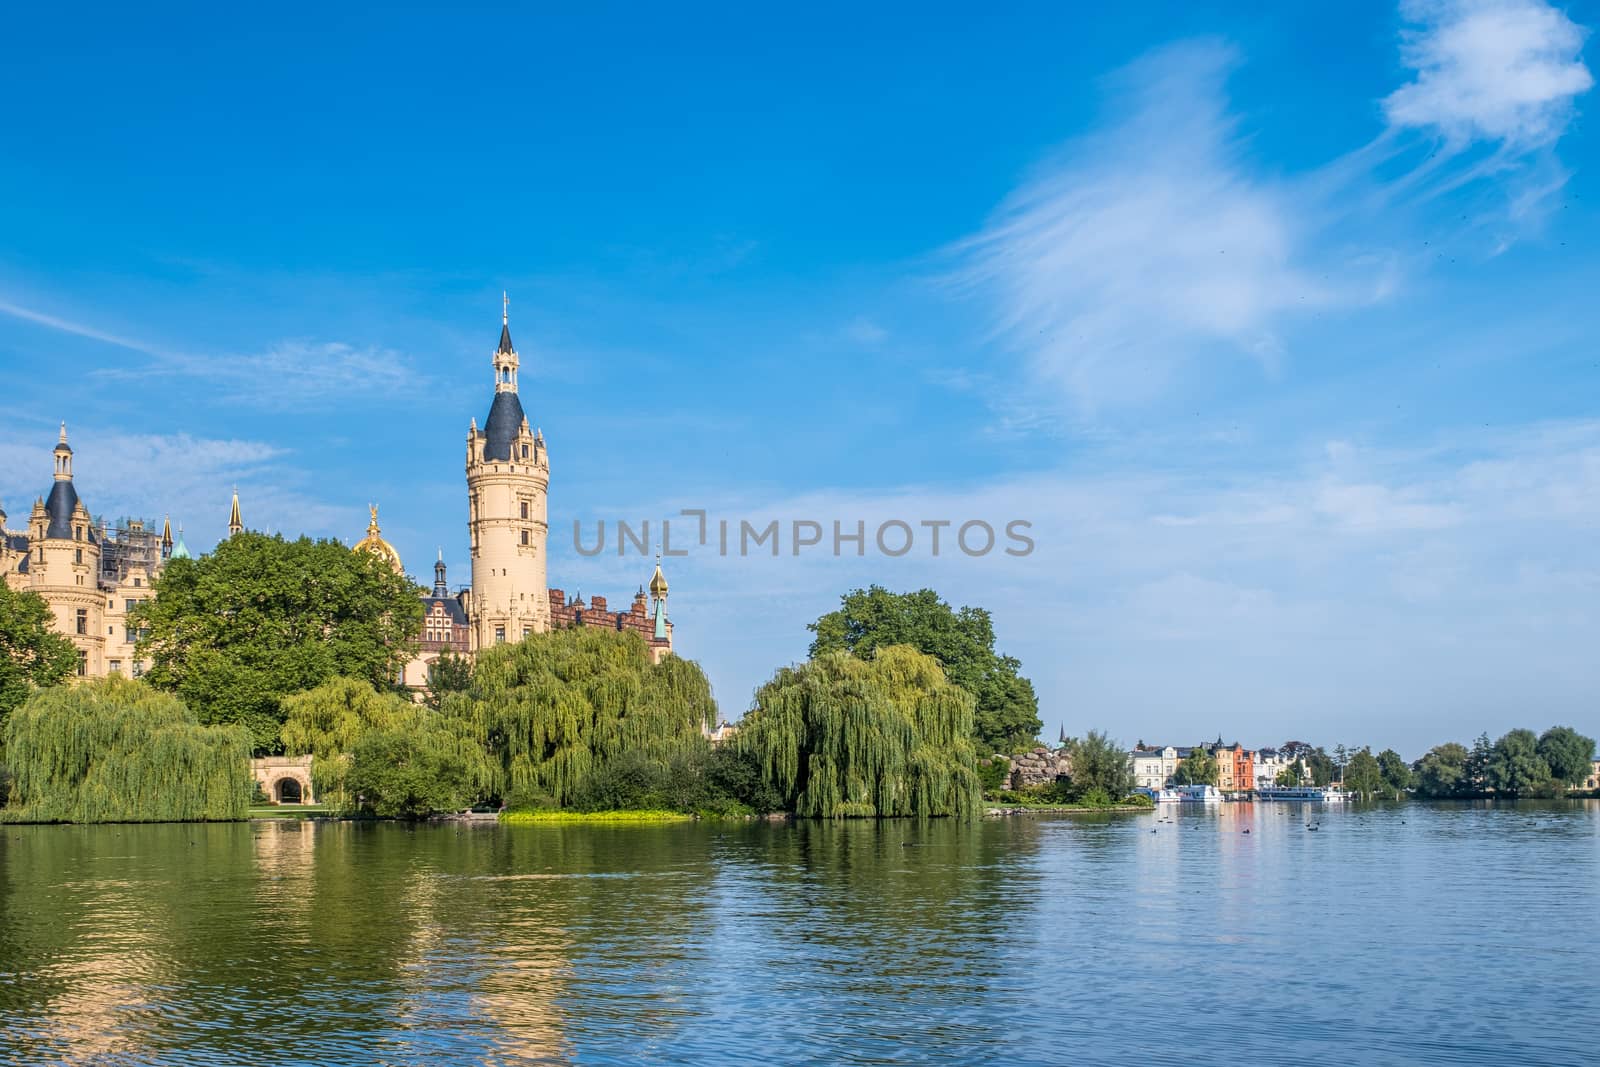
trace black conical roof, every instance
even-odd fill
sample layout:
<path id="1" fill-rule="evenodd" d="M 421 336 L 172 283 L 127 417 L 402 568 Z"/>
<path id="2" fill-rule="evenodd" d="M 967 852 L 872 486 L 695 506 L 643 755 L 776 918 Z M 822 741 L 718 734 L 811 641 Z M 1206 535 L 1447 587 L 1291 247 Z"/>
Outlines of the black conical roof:
<path id="1" fill-rule="evenodd" d="M 514 352 L 512 341 L 509 332 L 509 328 L 508 323 L 503 323 L 502 332 L 499 343 L 497 354 L 509 354 Z"/>
<path id="2" fill-rule="evenodd" d="M 70 480 L 59 480 L 54 482 L 45 504 L 45 509 L 49 519 L 45 537 L 53 539 L 73 539 L 72 522 L 73 514 L 79 502 L 74 486 Z"/>
<path id="3" fill-rule="evenodd" d="M 485 442 L 483 456 L 484 460 L 511 460 L 514 441 L 518 435 L 525 420 L 524 412 L 516 393 L 507 391 L 496 394 L 484 426 Z"/>

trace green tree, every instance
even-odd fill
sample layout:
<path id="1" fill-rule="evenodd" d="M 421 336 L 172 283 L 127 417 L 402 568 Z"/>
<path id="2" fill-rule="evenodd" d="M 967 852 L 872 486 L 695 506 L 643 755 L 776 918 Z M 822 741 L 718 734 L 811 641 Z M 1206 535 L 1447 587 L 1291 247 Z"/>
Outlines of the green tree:
<path id="1" fill-rule="evenodd" d="M 452 693 L 464 693 L 470 691 L 472 679 L 472 665 L 470 659 L 447 651 L 443 653 L 429 665 L 427 688 L 424 699 L 429 707 L 438 710 Z"/>
<path id="2" fill-rule="evenodd" d="M 1386 790 L 1394 799 L 1398 799 L 1413 785 L 1413 777 L 1411 769 L 1394 749 L 1386 749 L 1378 754 L 1377 760 Z"/>
<path id="3" fill-rule="evenodd" d="M 1335 775 L 1335 765 L 1333 759 L 1319 746 L 1308 750 L 1302 758 L 1315 786 L 1320 787 L 1326 787 L 1334 781 Z"/>
<path id="4" fill-rule="evenodd" d="M 1594 740 L 1569 727 L 1557 726 L 1546 730 L 1538 739 L 1537 751 L 1548 767 L 1551 779 L 1569 789 L 1580 784 L 1591 774 L 1592 759 L 1596 749 Z"/>
<path id="5" fill-rule="evenodd" d="M 1214 755 L 1202 746 L 1196 746 L 1190 750 L 1190 754 L 1181 761 L 1172 776 L 1175 783 L 1185 785 L 1216 785 L 1220 777 L 1220 770 Z"/>
<path id="6" fill-rule="evenodd" d="M 338 676 L 360 678 L 379 688 L 391 687 L 413 652 L 421 620 L 420 588 L 372 553 L 351 551 L 337 542 L 244 533 L 222 542 L 211 556 L 169 561 L 156 585 L 156 596 L 143 604 L 133 616 L 148 633 L 139 643 L 140 654 L 151 657 L 150 684 L 179 694 L 206 723 L 238 723 L 250 730 L 256 750 L 275 751 L 283 718 L 282 699 Z"/>
<path id="7" fill-rule="evenodd" d="M 349 809 L 356 792 L 347 782 L 355 750 L 370 734 L 416 732 L 443 727 L 445 721 L 436 713 L 391 692 L 378 693 L 368 682 L 350 678 L 332 678 L 315 688 L 283 699 L 285 718 L 280 735 L 283 751 L 290 755 L 312 755 L 313 780 L 318 796 L 334 808 Z M 480 745 L 475 746 L 480 758 L 474 765 L 480 784 L 489 778 Z"/>
<path id="8" fill-rule="evenodd" d="M 1369 747 L 1364 747 L 1350 756 L 1348 764 L 1345 769 L 1343 784 L 1362 799 L 1368 799 L 1382 792 L 1385 784 L 1380 763 L 1373 755 Z"/>
<path id="9" fill-rule="evenodd" d="M 784 798 L 785 807 L 803 817 L 974 816 L 980 800 L 972 731 L 973 697 L 948 681 L 937 660 L 909 646 L 890 646 L 865 659 L 842 652 L 827 652 L 801 666 L 781 668 L 758 692 L 732 743 L 757 758 L 765 782 Z"/>
<path id="10" fill-rule="evenodd" d="M 248 735 L 238 727 L 203 727 L 178 699 L 126 678 L 112 677 L 74 686 L 39 690 L 14 712 L 5 725 L 4 744 L 14 777 L 8 816 L 33 821 L 108 822 L 236 820 L 246 818 L 251 790 Z"/>
<path id="11" fill-rule="evenodd" d="M 480 739 L 494 769 L 488 795 L 503 797 L 511 807 L 569 803 L 579 796 L 587 780 L 615 759 L 641 759 L 662 771 L 679 758 L 703 756 L 709 744 L 704 731 L 718 716 L 705 673 L 692 661 L 671 655 L 654 664 L 649 648 L 638 634 L 587 628 L 571 628 L 541 634 L 484 651 L 477 657 L 470 692 L 447 698 L 442 713 L 460 736 Z"/>
<path id="12" fill-rule="evenodd" d="M 1135 782 L 1131 758 L 1121 744 L 1111 740 L 1104 732 L 1090 731 L 1084 738 L 1069 741 L 1072 795 L 1076 798 L 1095 790 L 1101 791 L 1114 802 L 1127 797 L 1134 790 Z"/>
<path id="13" fill-rule="evenodd" d="M 1499 795 L 1517 796 L 1533 791 L 1550 780 L 1550 767 L 1538 753 L 1538 737 L 1529 729 L 1514 729 L 1495 742 L 1488 764 L 1487 776 L 1490 787 Z"/>
<path id="14" fill-rule="evenodd" d="M 349 766 L 345 778 L 346 796 L 355 800 L 358 810 L 383 817 L 414 819 L 467 807 L 475 797 L 477 775 L 472 756 L 453 733 L 437 723 L 406 729 L 382 728 L 363 733 L 349 756 Z"/>
<path id="15" fill-rule="evenodd" d="M 1471 755 L 1465 746 L 1453 742 L 1435 746 L 1418 761 L 1414 768 L 1417 793 L 1427 797 L 1444 798 L 1470 795 L 1477 790 L 1468 768 Z"/>
<path id="16" fill-rule="evenodd" d="M 1303 784 L 1305 773 L 1305 767 L 1301 760 L 1296 759 L 1293 763 L 1281 769 L 1274 779 L 1275 785 L 1282 787 L 1297 787 Z"/>
<path id="17" fill-rule="evenodd" d="M 973 725 L 974 735 L 982 754 L 1018 752 L 1032 745 L 1042 726 L 1032 682 L 1020 675 L 1020 661 L 995 651 L 995 636 L 989 611 L 966 606 L 955 611 L 931 589 L 897 594 L 875 585 L 865 590 L 857 589 L 843 596 L 840 609 L 824 615 L 808 627 L 815 635 L 808 652 L 814 660 L 829 652 L 844 651 L 869 659 L 880 648 L 907 644 L 938 660 L 950 681 L 975 697 Z"/>
<path id="18" fill-rule="evenodd" d="M 44 600 L 33 592 L 14 590 L 0 577 L 0 728 L 10 713 L 35 690 L 60 684 L 74 674 L 78 663 L 78 654 L 71 642 L 53 630 L 53 614 Z"/>
<path id="19" fill-rule="evenodd" d="M 1335 747 L 1333 755 L 1334 766 L 1338 777 L 1342 782 L 1344 771 L 1350 761 L 1352 751 L 1342 743 Z"/>
<path id="20" fill-rule="evenodd" d="M 1476 739 L 1468 755 L 1465 767 L 1465 776 L 1473 793 L 1485 793 L 1491 788 L 1489 767 L 1494 754 L 1494 746 L 1485 730 Z"/>

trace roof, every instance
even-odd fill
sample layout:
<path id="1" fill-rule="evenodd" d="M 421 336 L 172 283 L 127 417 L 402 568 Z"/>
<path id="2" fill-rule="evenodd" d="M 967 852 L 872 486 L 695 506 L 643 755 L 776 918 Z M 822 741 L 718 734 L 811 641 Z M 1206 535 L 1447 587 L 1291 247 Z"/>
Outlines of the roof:
<path id="1" fill-rule="evenodd" d="M 508 322 L 503 322 L 502 332 L 497 350 L 497 354 L 509 354 L 515 352 L 509 332 Z"/>
<path id="2" fill-rule="evenodd" d="M 79 499 L 71 481 L 65 479 L 54 482 L 45 504 L 49 521 L 45 535 L 47 539 L 73 539 L 72 521 L 74 512 L 79 503 Z M 88 535 L 89 540 L 95 540 L 92 523 Z"/>
<path id="3" fill-rule="evenodd" d="M 496 393 L 483 430 L 484 437 L 483 460 L 509 460 L 513 458 L 512 447 L 526 418 L 517 393 L 508 391 Z"/>
<path id="4" fill-rule="evenodd" d="M 432 615 L 434 605 L 443 605 L 447 616 L 457 625 L 467 625 L 468 620 L 459 600 L 453 596 L 440 597 L 428 596 L 421 596 L 425 615 Z"/>

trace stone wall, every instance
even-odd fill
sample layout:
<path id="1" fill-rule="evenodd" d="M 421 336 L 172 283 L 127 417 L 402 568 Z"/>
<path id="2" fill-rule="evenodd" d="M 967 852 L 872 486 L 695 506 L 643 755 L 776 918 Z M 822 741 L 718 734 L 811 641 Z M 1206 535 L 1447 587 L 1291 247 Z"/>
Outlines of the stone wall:
<path id="1" fill-rule="evenodd" d="M 1030 751 L 1010 757 L 1011 765 L 1009 788 L 1018 789 L 1051 783 L 1060 775 L 1070 775 L 1070 759 L 1065 750 L 1053 750 L 1038 746 Z"/>

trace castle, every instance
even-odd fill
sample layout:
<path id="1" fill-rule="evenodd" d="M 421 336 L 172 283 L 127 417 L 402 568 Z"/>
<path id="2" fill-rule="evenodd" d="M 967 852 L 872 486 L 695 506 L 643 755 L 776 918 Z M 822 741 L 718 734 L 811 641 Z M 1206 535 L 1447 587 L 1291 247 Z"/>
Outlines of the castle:
<path id="1" fill-rule="evenodd" d="M 54 614 L 56 630 L 67 636 L 78 652 L 78 675 L 92 677 L 126 672 L 138 677 L 143 667 L 134 654 L 138 635 L 127 618 L 138 603 L 152 595 L 152 583 L 168 560 L 190 556 L 180 537 L 174 542 L 169 518 L 159 535 L 141 520 L 128 519 L 111 528 L 103 519 L 96 524 L 73 485 L 73 454 L 64 422 L 54 452 L 54 479 L 49 494 L 34 503 L 25 533 L 6 529 L 6 514 L 0 506 L 0 577 L 12 588 L 40 594 Z"/>
<path id="2" fill-rule="evenodd" d="M 647 589 L 637 590 L 627 611 L 610 611 L 605 597 L 595 595 L 589 603 L 546 585 L 547 505 L 550 465 L 542 432 L 531 430 L 516 388 L 520 360 L 510 337 L 507 307 L 503 306 L 501 336 L 491 360 L 495 377 L 494 396 L 482 430 L 473 418 L 465 443 L 471 587 L 451 594 L 441 550 L 431 591 L 421 596 L 424 612 L 418 652 L 403 672 L 405 685 L 420 690 L 427 685 L 430 666 L 444 653 L 471 656 L 481 649 L 557 628 L 584 626 L 635 632 L 644 639 L 657 663 L 673 649 L 673 627 L 666 614 L 668 587 L 658 560 Z M 37 592 L 53 610 L 56 629 L 70 639 L 79 653 L 78 675 L 141 674 L 145 665 L 136 656 L 137 633 L 127 615 L 148 596 L 168 560 L 190 557 L 181 534 L 174 540 L 169 518 L 158 535 L 141 520 L 127 519 L 110 528 L 103 519 L 96 522 L 72 485 L 72 450 L 63 423 L 54 455 L 54 482 L 48 496 L 35 501 L 26 532 L 6 529 L 6 512 L 0 507 L 0 578 L 13 588 Z M 376 553 L 402 574 L 401 556 L 381 536 L 376 507 L 372 507 L 366 536 L 352 549 Z M 244 530 L 237 490 L 232 497 L 228 529 L 230 538 Z"/>

